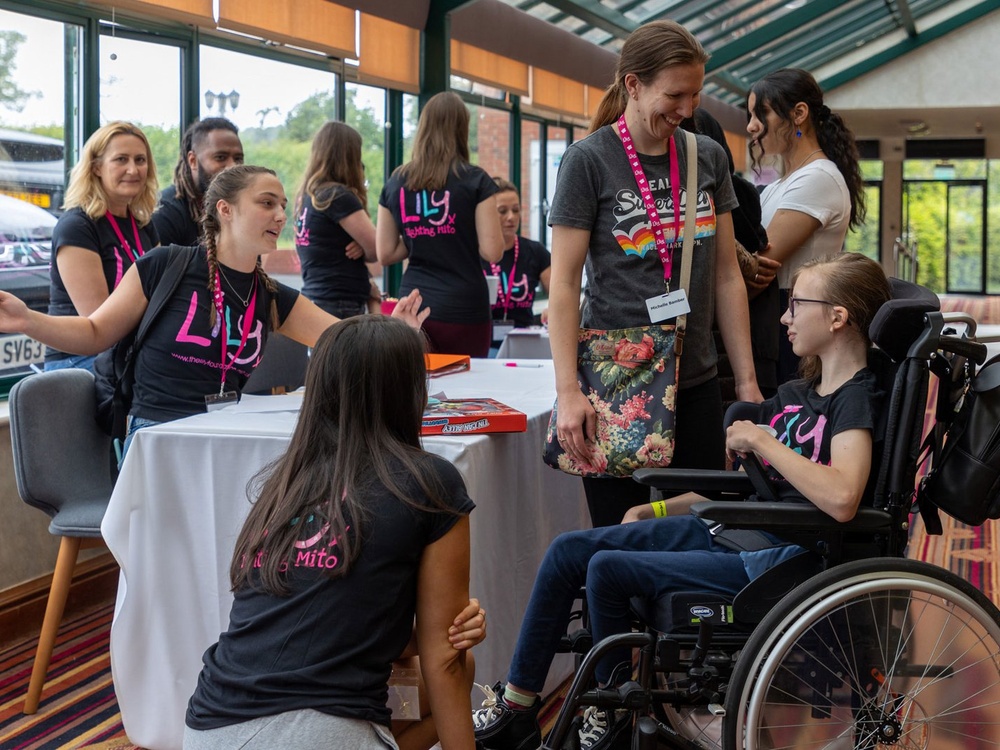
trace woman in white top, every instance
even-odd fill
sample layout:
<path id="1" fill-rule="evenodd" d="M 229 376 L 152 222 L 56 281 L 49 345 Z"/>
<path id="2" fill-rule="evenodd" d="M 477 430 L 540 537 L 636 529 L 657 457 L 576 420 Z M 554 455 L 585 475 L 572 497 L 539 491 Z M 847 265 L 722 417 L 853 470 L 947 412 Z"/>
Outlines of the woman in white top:
<path id="1" fill-rule="evenodd" d="M 781 155 L 784 168 L 784 175 L 765 189 L 762 195 L 762 222 L 767 230 L 769 245 L 762 255 L 782 263 L 776 277 L 782 293 L 782 310 L 787 304 L 787 296 L 793 274 L 808 261 L 842 251 L 847 231 L 863 224 L 865 216 L 863 181 L 854 137 L 841 118 L 824 104 L 822 90 L 811 74 L 801 69 L 782 69 L 767 75 L 752 86 L 747 103 L 750 119 L 746 130 L 751 138 L 751 153 L 756 167 L 764 156 Z M 779 364 L 779 383 L 795 377 L 799 362 L 784 339 Z M 759 280 L 761 290 L 772 280 L 769 275 Z"/>

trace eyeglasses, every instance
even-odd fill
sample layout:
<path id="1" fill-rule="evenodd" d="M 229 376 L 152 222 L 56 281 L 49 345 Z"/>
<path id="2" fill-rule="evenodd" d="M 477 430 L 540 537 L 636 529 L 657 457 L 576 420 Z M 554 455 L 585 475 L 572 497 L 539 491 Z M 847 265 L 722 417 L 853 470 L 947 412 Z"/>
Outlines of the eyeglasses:
<path id="1" fill-rule="evenodd" d="M 788 310 L 791 318 L 794 318 L 796 314 L 796 306 L 802 303 L 813 303 L 829 305 L 835 305 L 835 303 L 824 300 L 790 297 L 789 300 Z"/>

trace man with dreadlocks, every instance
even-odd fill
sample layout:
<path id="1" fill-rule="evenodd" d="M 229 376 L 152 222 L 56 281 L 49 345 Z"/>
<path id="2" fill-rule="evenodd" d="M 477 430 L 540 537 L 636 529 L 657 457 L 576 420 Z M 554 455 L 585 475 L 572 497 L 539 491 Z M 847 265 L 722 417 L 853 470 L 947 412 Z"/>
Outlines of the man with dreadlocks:
<path id="1" fill-rule="evenodd" d="M 215 175 L 227 168 L 244 162 L 243 146 L 238 135 L 238 127 L 227 118 L 213 117 L 193 122 L 183 134 L 180 156 L 174 170 L 173 184 L 162 191 L 157 209 L 152 219 L 163 245 L 176 244 L 186 246 L 198 245 L 201 219 L 204 212 L 203 199 L 209 184 Z"/>

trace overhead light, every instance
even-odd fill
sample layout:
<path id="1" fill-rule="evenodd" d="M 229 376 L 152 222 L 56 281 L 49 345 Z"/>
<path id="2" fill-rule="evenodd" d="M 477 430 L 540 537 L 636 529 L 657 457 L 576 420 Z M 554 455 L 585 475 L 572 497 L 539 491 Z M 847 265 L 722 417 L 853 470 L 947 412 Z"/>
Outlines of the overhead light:
<path id="1" fill-rule="evenodd" d="M 924 120 L 914 120 L 900 120 L 899 123 L 906 131 L 908 135 L 915 136 L 924 135 L 930 133 L 930 128 Z"/>
<path id="2" fill-rule="evenodd" d="M 798 9 L 802 7 L 806 4 L 806 0 L 791 0 L 784 5 L 790 10 L 794 10 Z"/>

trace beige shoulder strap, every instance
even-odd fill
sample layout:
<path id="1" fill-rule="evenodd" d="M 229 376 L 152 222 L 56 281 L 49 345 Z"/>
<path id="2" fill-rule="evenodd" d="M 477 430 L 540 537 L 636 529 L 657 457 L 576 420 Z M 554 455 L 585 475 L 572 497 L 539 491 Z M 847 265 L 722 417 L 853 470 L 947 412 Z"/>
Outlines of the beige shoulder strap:
<path id="1" fill-rule="evenodd" d="M 685 202 L 686 212 L 683 238 L 680 286 L 687 294 L 689 290 L 692 266 L 693 249 L 696 227 L 697 203 L 698 199 L 697 158 L 697 143 L 695 135 L 683 130 L 685 137 L 687 157 L 686 173 L 686 191 Z M 676 327 L 681 337 L 686 327 L 686 315 L 681 315 L 676 318 Z"/>

